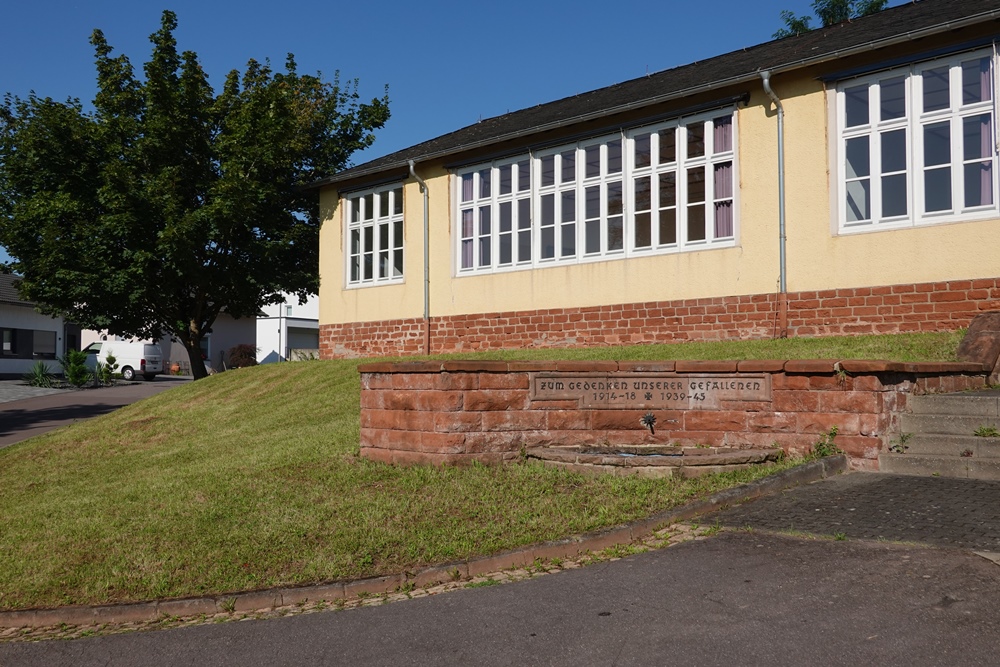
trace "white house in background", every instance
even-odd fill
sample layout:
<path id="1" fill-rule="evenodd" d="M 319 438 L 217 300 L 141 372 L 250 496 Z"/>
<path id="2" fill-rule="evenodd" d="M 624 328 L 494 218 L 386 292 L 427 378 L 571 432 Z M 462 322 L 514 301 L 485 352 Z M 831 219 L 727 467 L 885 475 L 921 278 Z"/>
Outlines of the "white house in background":
<path id="1" fill-rule="evenodd" d="M 307 357 L 312 354 L 318 357 L 319 339 L 319 314 L 318 297 L 314 295 L 309 297 L 305 304 L 300 304 L 296 296 L 287 294 L 282 303 L 265 306 L 256 321 L 256 331 L 257 359 L 258 363 L 267 363 L 290 360 L 296 360 L 295 352 L 300 352 L 299 357 Z"/>
<path id="2" fill-rule="evenodd" d="M 212 332 L 202 340 L 202 350 L 208 366 L 220 370 L 225 369 L 228 365 L 230 349 L 241 344 L 250 344 L 257 348 L 256 337 L 256 324 L 253 318 L 236 319 L 224 313 L 219 315 L 212 327 Z M 163 355 L 164 372 L 169 372 L 172 365 L 176 363 L 183 374 L 190 374 L 190 363 L 189 356 L 182 344 L 171 340 L 169 336 L 165 336 L 157 342 L 113 335 L 105 331 L 83 330 L 82 335 L 82 346 L 98 341 L 156 342 L 160 345 Z"/>
<path id="3" fill-rule="evenodd" d="M 0 378 L 18 379 L 30 370 L 35 361 L 43 361 L 51 372 L 62 372 L 56 357 L 64 355 L 67 349 L 79 349 L 80 341 L 79 327 L 62 319 L 41 314 L 35 310 L 35 304 L 21 299 L 15 286 L 17 276 L 0 274 Z"/>

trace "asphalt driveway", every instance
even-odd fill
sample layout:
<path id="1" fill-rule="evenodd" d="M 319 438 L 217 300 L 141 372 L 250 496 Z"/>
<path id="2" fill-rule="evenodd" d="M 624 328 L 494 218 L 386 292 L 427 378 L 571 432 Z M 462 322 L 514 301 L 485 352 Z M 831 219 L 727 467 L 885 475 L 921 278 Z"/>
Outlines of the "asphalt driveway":
<path id="1" fill-rule="evenodd" d="M 192 379 L 169 376 L 157 376 L 154 380 L 146 382 L 126 383 L 104 388 L 72 390 L 41 390 L 21 385 L 18 381 L 0 382 L 0 449 L 57 428 L 100 415 L 190 381 Z"/>

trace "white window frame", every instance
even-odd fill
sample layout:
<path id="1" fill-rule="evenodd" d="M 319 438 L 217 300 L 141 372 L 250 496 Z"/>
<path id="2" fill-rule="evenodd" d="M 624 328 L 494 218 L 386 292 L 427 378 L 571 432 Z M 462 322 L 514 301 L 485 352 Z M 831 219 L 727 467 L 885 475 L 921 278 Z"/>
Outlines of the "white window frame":
<path id="1" fill-rule="evenodd" d="M 343 196 L 345 225 L 344 248 L 344 273 L 345 285 L 349 288 L 355 288 L 403 282 L 405 273 L 404 254 L 405 229 L 403 211 L 403 186 L 400 182 L 374 188 L 347 193 Z"/>
<path id="2" fill-rule="evenodd" d="M 993 47 L 956 54 L 837 82 L 834 100 L 836 122 L 833 137 L 836 181 L 831 190 L 836 233 L 849 234 L 996 218 L 999 212 L 1000 188 L 998 176 L 997 125 L 997 60 Z M 963 99 L 962 63 L 988 58 L 991 69 L 989 79 L 989 100 L 965 104 Z M 991 155 L 964 159 L 964 120 L 988 114 L 990 118 Z M 965 165 L 974 164 L 989 164 L 991 179 L 990 204 L 966 205 Z M 924 73 L 941 68 L 948 68 L 948 108 L 924 112 Z M 925 165 L 925 128 L 946 123 L 948 127 L 950 161 L 937 165 Z M 949 169 L 950 207 L 928 211 L 925 171 L 942 171 Z M 903 77 L 905 116 L 882 120 L 880 102 L 883 86 Z M 905 174 L 906 213 L 885 215 L 885 178 L 899 178 Z M 883 169 L 883 143 L 889 135 L 905 132 L 905 169 Z M 847 127 L 847 93 L 867 87 L 868 122 Z M 860 147 L 865 138 L 868 144 L 868 166 L 867 175 L 849 171 L 848 141 Z M 852 182 L 868 183 L 867 218 L 855 213 L 858 209 L 849 205 L 849 187 Z M 851 154 L 857 156 L 864 154 L 856 150 Z M 861 193 L 856 186 L 852 192 Z"/>
<path id="3" fill-rule="evenodd" d="M 737 152 L 737 109 L 727 108 L 614 133 L 606 134 L 488 163 L 467 166 L 453 172 L 453 219 L 457 221 L 453 237 L 454 275 L 463 276 L 736 246 L 738 235 L 739 200 Z M 659 175 L 669 172 L 678 174 L 676 185 L 676 240 L 660 242 L 659 236 Z M 704 238 L 688 239 L 687 174 L 701 169 L 705 175 L 704 219 Z M 650 222 L 653 229 L 650 246 L 636 244 L 636 178 L 652 178 Z M 668 131 L 678 137 L 675 161 L 658 164 L 658 137 Z M 501 246 L 509 225 L 501 222 L 502 207 L 512 201 L 514 245 L 509 262 Z M 635 159 L 636 138 L 648 134 L 652 135 L 650 165 L 639 166 Z M 689 127 L 702 127 L 705 147 L 702 155 L 688 155 L 687 142 Z M 713 129 L 720 118 L 728 124 L 730 146 L 715 150 Z M 716 168 L 729 166 L 729 192 L 715 193 L 714 184 Z M 729 208 L 731 233 L 717 234 L 716 208 Z M 518 192 L 515 184 L 523 164 L 530 165 L 530 189 Z M 513 167 L 514 192 L 500 192 L 500 172 Z M 530 220 L 527 227 L 519 228 L 523 218 L 515 202 L 530 197 Z M 621 143 L 620 167 L 609 167 L 609 144 Z M 588 246 L 588 225 L 600 227 L 599 250 Z M 588 172 L 588 150 L 598 149 L 600 160 L 598 173 Z M 530 232 L 530 258 L 518 252 L 518 236 Z M 587 206 L 588 189 L 599 188 L 598 210 Z M 564 172 L 566 157 L 573 156 L 573 166 Z M 555 176 L 551 179 L 544 178 L 551 164 Z M 621 191 L 620 204 L 616 205 L 615 186 Z M 490 191 L 483 190 L 483 182 L 489 179 Z"/>

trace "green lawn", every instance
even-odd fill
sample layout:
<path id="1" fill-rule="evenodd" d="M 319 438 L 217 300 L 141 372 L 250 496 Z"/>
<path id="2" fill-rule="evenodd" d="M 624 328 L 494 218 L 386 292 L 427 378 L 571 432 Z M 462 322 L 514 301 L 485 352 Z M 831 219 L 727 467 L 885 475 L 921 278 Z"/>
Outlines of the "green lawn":
<path id="1" fill-rule="evenodd" d="M 0 609 L 83 603 L 104 603 L 201 594 L 374 575 L 495 552 L 636 519 L 763 473 L 757 471 L 690 481 L 581 476 L 530 464 L 459 468 L 395 468 L 358 458 L 358 361 L 312 361 L 231 371 L 168 392 L 109 414 L 0 451 Z M 952 360 L 961 334 L 926 334 L 906 336 L 744 342 L 572 350 L 520 351 L 462 357 L 648 359 L 703 358 L 882 358 L 902 360 Z"/>

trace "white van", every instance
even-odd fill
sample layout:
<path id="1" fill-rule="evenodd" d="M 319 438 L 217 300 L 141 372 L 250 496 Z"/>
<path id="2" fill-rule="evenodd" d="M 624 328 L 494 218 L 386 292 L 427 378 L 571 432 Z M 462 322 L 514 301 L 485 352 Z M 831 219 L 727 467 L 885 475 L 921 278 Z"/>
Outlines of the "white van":
<path id="1" fill-rule="evenodd" d="M 107 356 L 110 354 L 115 357 L 119 372 L 125 380 L 130 381 L 134 379 L 137 374 L 148 380 L 152 380 L 155 376 L 163 371 L 162 352 L 159 345 L 146 343 L 133 343 L 118 341 L 101 341 L 90 344 L 84 351 L 88 356 L 87 365 L 92 368 L 96 368 L 96 362 L 107 363 Z"/>

